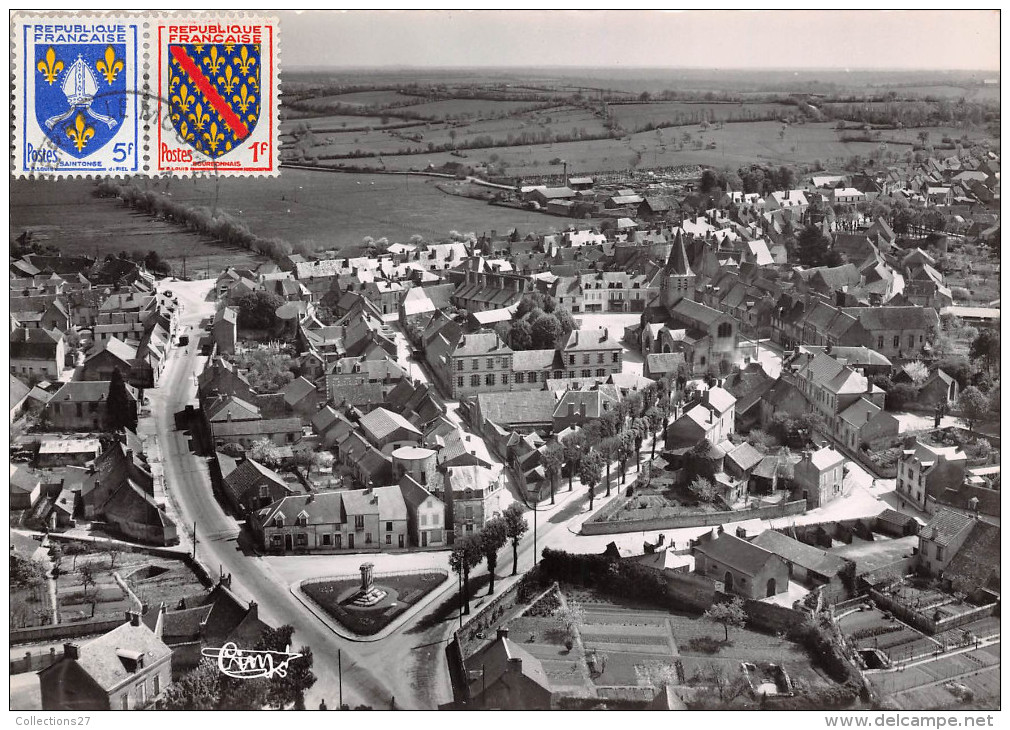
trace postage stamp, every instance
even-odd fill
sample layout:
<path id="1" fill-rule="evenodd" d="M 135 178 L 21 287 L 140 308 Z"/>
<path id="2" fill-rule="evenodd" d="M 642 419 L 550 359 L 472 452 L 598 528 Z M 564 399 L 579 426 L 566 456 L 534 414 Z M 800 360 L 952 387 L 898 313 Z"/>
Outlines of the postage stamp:
<path id="1" fill-rule="evenodd" d="M 144 24 L 141 19 L 69 14 L 62 16 L 16 17 L 12 22 L 13 70 L 13 114 L 14 136 L 10 171 L 16 175 L 57 177 L 96 174 L 135 174 L 144 172 L 142 106 Z"/>
<path id="2" fill-rule="evenodd" d="M 169 173 L 176 175 L 211 172 L 224 176 L 248 175 L 261 176 L 277 175 L 279 162 L 278 25 L 276 20 L 250 19 L 243 16 L 219 18 L 176 16 L 160 20 L 151 28 L 152 58 L 157 67 L 150 73 L 157 85 L 151 90 L 156 98 L 158 123 L 153 128 L 152 174 Z"/>

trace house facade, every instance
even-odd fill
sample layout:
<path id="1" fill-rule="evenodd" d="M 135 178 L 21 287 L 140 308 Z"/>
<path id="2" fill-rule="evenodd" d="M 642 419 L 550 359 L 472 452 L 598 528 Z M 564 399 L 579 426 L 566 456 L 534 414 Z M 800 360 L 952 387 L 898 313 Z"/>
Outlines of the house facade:
<path id="1" fill-rule="evenodd" d="M 789 574 L 788 566 L 780 556 L 733 535 L 725 533 L 713 540 L 697 545 L 694 549 L 696 572 L 722 584 L 724 592 L 755 600 L 766 598 L 788 590 Z"/>
<path id="2" fill-rule="evenodd" d="M 926 510 L 927 493 L 939 493 L 948 488 L 956 488 L 963 483 L 967 466 L 967 456 L 958 446 L 938 447 L 926 444 L 916 439 L 906 444 L 897 466 L 896 493 L 901 506 L 909 504 L 920 510 Z"/>
<path id="3" fill-rule="evenodd" d="M 807 502 L 808 508 L 813 509 L 825 505 L 842 495 L 845 457 L 831 447 L 825 447 L 813 452 L 807 451 L 803 453 L 800 460 L 793 466 L 794 480 L 803 497 Z"/>

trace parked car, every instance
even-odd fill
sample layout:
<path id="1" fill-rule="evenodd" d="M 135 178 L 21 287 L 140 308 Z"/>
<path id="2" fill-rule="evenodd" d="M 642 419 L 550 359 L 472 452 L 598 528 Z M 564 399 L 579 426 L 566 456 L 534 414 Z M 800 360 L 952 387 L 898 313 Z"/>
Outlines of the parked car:
<path id="1" fill-rule="evenodd" d="M 188 335 L 183 335 L 178 338 L 178 342 L 179 346 L 188 346 L 190 339 Z"/>

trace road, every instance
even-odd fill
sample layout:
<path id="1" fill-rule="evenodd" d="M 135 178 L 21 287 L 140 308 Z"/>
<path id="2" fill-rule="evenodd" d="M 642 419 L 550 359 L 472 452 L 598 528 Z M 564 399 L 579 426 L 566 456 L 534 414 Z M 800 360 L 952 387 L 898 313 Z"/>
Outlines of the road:
<path id="1" fill-rule="evenodd" d="M 162 387 L 150 391 L 156 432 L 161 449 L 168 494 L 185 523 L 196 522 L 198 558 L 216 574 L 219 570 L 232 575 L 232 588 L 241 598 L 257 601 L 263 619 L 274 625 L 289 624 L 295 628 L 295 646 L 307 645 L 313 650 L 316 685 L 307 693 L 306 706 L 315 708 L 323 698 L 329 707 L 337 707 L 338 687 L 337 651 L 342 652 L 344 702 L 353 706 L 362 703 L 384 710 L 395 695 L 397 708 L 432 709 L 452 699 L 444 655 L 445 644 L 457 626 L 457 590 L 454 582 L 427 600 L 427 606 L 386 638 L 372 643 L 351 642 L 336 635 L 290 593 L 289 586 L 308 577 L 356 574 L 362 554 L 261 557 L 239 547 L 242 526 L 223 511 L 213 494 L 206 460 L 192 452 L 188 435 L 175 429 L 174 415 L 195 399 L 195 375 L 206 365 L 195 344 L 203 332 L 190 333 L 194 346 L 174 350 L 165 371 Z M 567 490 L 567 480 L 560 480 L 556 504 L 540 503 L 519 549 L 519 574 L 533 566 L 534 556 L 546 546 L 584 553 L 601 552 L 610 541 L 632 552 L 641 552 L 643 541 L 656 542 L 660 531 L 670 541 L 683 542 L 712 528 L 691 528 L 594 536 L 578 535 L 582 522 L 589 514 L 587 493 L 576 478 L 573 492 Z M 846 499 L 789 521 L 801 522 L 875 514 L 886 506 L 875 482 L 857 470 L 847 480 Z M 206 298 L 212 284 L 208 282 L 172 282 L 170 286 L 184 303 L 183 326 L 199 329 L 200 320 L 213 314 L 214 302 Z M 447 552 L 425 552 L 368 555 L 378 572 L 404 566 L 412 568 L 447 568 Z M 429 375 L 423 365 L 409 361 L 409 348 L 401 329 L 391 322 L 401 363 L 409 364 L 411 378 L 429 383 Z M 512 581 L 511 545 L 501 551 L 497 570 L 499 591 Z M 473 583 L 480 586 L 486 573 L 483 564 L 470 575 Z M 456 401 L 443 402 L 451 418 L 459 423 Z M 475 605 L 485 600 L 486 588 L 475 589 Z M 601 507 L 608 498 L 598 495 L 594 507 Z M 623 492 L 614 488 L 612 500 Z M 777 355 L 767 350 L 769 361 Z"/>
<path id="2" fill-rule="evenodd" d="M 240 525 L 222 510 L 212 492 L 207 460 L 192 451 L 188 434 L 175 430 L 175 414 L 196 396 L 195 374 L 203 368 L 205 359 L 197 354 L 200 320 L 213 314 L 214 302 L 205 298 L 214 283 L 213 281 L 172 282 L 168 285 L 185 303 L 181 326 L 195 329 L 190 347 L 173 349 L 158 388 L 149 390 L 169 495 L 186 525 L 196 524 L 198 559 L 216 575 L 219 570 L 232 575 L 232 589 L 243 599 L 257 601 L 261 618 L 273 625 L 291 624 L 295 629 L 294 644 L 312 647 L 317 681 L 306 697 L 307 707 L 317 707 L 320 699 L 326 698 L 328 706 L 335 706 L 338 690 L 337 649 L 342 651 L 344 702 L 353 706 L 363 703 L 382 708 L 395 691 L 387 681 L 394 673 L 382 678 L 374 671 L 375 665 L 363 661 L 352 643 L 344 641 L 331 632 L 289 592 L 286 583 L 278 579 L 263 558 L 244 553 L 239 546 Z"/>

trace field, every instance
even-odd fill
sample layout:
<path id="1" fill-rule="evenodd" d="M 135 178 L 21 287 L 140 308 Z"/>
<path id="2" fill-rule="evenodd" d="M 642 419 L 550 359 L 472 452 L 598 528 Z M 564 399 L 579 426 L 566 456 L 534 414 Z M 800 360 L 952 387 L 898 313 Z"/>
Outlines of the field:
<path id="1" fill-rule="evenodd" d="M 971 693 L 972 698 L 966 701 L 970 707 L 987 706 L 994 701 L 998 704 L 1000 693 L 1000 675 L 999 644 L 983 649 L 941 657 L 936 660 L 906 668 L 897 672 L 871 673 L 868 677 L 874 689 L 885 696 L 903 710 L 923 710 L 959 707 L 966 703 L 964 689 Z"/>
<path id="2" fill-rule="evenodd" d="M 632 130 L 648 123 L 678 123 L 692 121 L 699 122 L 706 118 L 712 121 L 746 120 L 780 114 L 792 116 L 796 113 L 797 107 L 783 104 L 765 103 L 708 103 L 662 102 L 663 103 L 623 104 L 610 105 L 609 110 L 621 125 Z"/>
<path id="3" fill-rule="evenodd" d="M 523 235 L 529 232 L 565 228 L 568 220 L 535 212 L 503 208 L 443 193 L 434 187 L 434 180 L 417 177 L 382 175 L 365 175 L 285 169 L 278 178 L 220 180 L 218 208 L 244 222 L 256 234 L 266 238 L 279 237 L 291 243 L 312 242 L 318 249 L 359 245 L 365 236 L 388 237 L 391 242 L 408 240 L 415 233 L 430 239 L 447 238 L 450 231 L 471 232 L 507 231 L 517 226 Z M 170 190 L 176 200 L 202 201 L 205 205 L 211 201 L 215 188 L 215 181 L 203 180 L 178 186 L 173 182 Z"/>
<path id="4" fill-rule="evenodd" d="M 567 159 L 570 173 L 590 173 L 615 170 L 693 165 L 735 168 L 751 164 L 778 165 L 809 164 L 838 165 L 856 155 L 866 156 L 879 150 L 879 144 L 889 142 L 888 151 L 902 158 L 916 140 L 917 130 L 898 130 L 882 132 L 879 140 L 842 142 L 834 124 L 814 123 L 785 127 L 777 121 L 727 123 L 721 129 L 713 126 L 704 131 L 700 125 L 682 126 L 633 134 L 620 139 L 609 138 L 581 141 L 497 147 L 461 151 L 463 159 L 448 152 L 426 153 L 382 158 L 385 169 L 406 170 L 463 161 L 472 166 L 498 159 L 507 163 L 509 175 L 559 174 L 560 166 L 553 159 Z M 389 143 L 389 136 L 374 131 L 368 138 L 361 136 L 353 148 L 368 149 L 365 142 L 381 138 L 381 149 L 386 150 L 399 145 Z M 341 164 L 381 165 L 375 157 L 358 161 L 321 160 L 321 164 L 334 167 Z M 930 139 L 937 141 L 944 135 L 963 131 L 944 127 L 930 127 Z M 587 115 L 576 127 L 591 124 Z M 566 132 L 571 125 L 561 124 L 560 129 Z M 702 149 L 696 149 L 695 140 L 702 143 Z M 424 144 L 430 139 L 426 130 Z M 707 148 L 710 143 L 715 143 L 715 149 Z"/>
<path id="5" fill-rule="evenodd" d="M 401 94 L 395 90 L 377 90 L 375 91 L 364 91 L 321 97 L 312 100 L 313 103 L 323 106 L 338 104 L 353 106 L 385 106 L 393 104 L 401 104 L 422 99 L 419 97 Z"/>
<path id="6" fill-rule="evenodd" d="M 387 597 L 371 608 L 360 608 L 349 604 L 360 588 L 360 578 L 350 578 L 316 581 L 302 585 L 302 591 L 329 615 L 349 630 L 361 636 L 367 636 L 375 634 L 445 581 L 446 575 L 440 572 L 430 572 L 387 576 L 375 575 L 375 586 L 387 591 Z"/>
<path id="7" fill-rule="evenodd" d="M 346 130 L 361 129 L 368 127 L 379 127 L 387 125 L 403 123 L 404 120 L 390 117 L 343 115 L 338 114 L 318 117 L 310 117 L 302 119 L 290 119 L 282 121 L 280 127 L 282 135 L 288 134 L 298 125 L 305 125 L 317 133 L 328 132 L 342 132 Z"/>
<path id="8" fill-rule="evenodd" d="M 263 259 L 243 249 L 229 247 L 183 231 L 179 227 L 126 209 L 118 201 L 97 199 L 91 195 L 95 183 L 89 180 L 40 181 L 19 179 L 11 181 L 9 230 L 12 239 L 29 229 L 37 242 L 57 246 L 64 255 L 84 255 L 98 257 L 122 251 L 147 253 L 154 249 L 173 266 L 173 273 L 181 274 L 185 257 L 189 276 L 200 275 L 209 269 L 212 275 L 229 266 L 255 266 Z M 196 182 L 174 180 L 170 185 L 173 196 Z M 204 193 L 193 197 L 208 203 Z"/>

